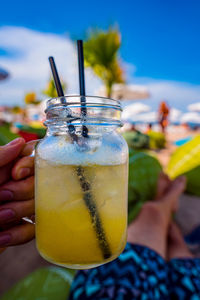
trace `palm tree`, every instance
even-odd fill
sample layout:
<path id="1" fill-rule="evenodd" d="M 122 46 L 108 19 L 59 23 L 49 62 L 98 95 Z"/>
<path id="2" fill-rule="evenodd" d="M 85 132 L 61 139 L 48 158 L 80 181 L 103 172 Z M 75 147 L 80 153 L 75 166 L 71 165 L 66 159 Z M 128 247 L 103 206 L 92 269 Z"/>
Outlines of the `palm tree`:
<path id="1" fill-rule="evenodd" d="M 120 34 L 118 30 L 114 28 L 109 28 L 107 32 L 101 30 L 97 30 L 90 32 L 89 36 L 84 45 L 84 53 L 86 66 L 91 67 L 96 75 L 104 82 L 106 88 L 107 96 L 110 97 L 112 93 L 112 87 L 114 83 L 124 83 L 124 73 L 122 68 L 119 62 L 118 52 L 121 45 L 121 38 Z"/>
<path id="2" fill-rule="evenodd" d="M 57 93 L 55 86 L 54 81 L 53 79 L 50 79 L 47 84 L 47 85 L 46 89 L 42 91 L 43 94 L 51 98 L 56 98 L 58 96 Z M 64 92 L 66 89 L 66 83 L 62 82 L 61 82 L 63 90 Z"/>

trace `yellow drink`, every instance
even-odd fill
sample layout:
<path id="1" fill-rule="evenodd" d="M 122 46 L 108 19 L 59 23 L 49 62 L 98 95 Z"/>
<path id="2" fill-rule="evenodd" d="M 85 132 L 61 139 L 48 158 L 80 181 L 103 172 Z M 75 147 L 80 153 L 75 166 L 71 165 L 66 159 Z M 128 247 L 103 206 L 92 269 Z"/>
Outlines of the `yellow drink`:
<path id="1" fill-rule="evenodd" d="M 90 184 L 90 190 L 92 198 L 96 205 L 108 244 L 110 248 L 111 254 L 110 258 L 105 259 L 100 248 L 94 225 L 91 220 L 91 215 L 83 199 L 83 191 L 80 184 L 80 179 L 77 175 L 77 169 L 78 165 L 70 165 L 52 164 L 42 159 L 38 156 L 36 160 L 36 227 L 37 247 L 42 256 L 49 261 L 63 266 L 80 269 L 95 267 L 103 263 L 111 261 L 119 255 L 125 247 L 126 241 L 127 215 L 127 163 L 116 165 L 93 165 L 82 166 L 85 177 Z"/>

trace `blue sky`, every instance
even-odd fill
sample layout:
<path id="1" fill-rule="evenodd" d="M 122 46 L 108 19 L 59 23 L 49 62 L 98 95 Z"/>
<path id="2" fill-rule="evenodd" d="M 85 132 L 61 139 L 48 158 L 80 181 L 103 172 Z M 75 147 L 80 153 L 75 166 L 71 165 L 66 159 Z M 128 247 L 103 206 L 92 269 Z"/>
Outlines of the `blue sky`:
<path id="1" fill-rule="evenodd" d="M 163 97 L 165 97 L 167 86 L 172 85 L 180 90 L 180 94 L 176 101 L 177 107 L 181 108 L 181 96 L 185 94 L 187 88 L 189 98 L 191 90 L 191 101 L 200 101 L 198 94 L 200 90 L 200 39 L 199 35 L 200 23 L 199 13 L 200 11 L 200 1 L 196 0 L 166 0 L 131 0 L 117 1 L 102 0 L 97 2 L 89 0 L 81 1 L 36 1 L 13 1 L 12 6 L 8 0 L 1 3 L 1 9 L 0 28 L 4 28 L 4 26 L 24 27 L 42 33 L 53 33 L 62 37 L 67 36 L 72 39 L 83 38 L 88 27 L 97 27 L 106 28 L 111 24 L 118 24 L 122 34 L 121 58 L 128 64 L 129 75 L 128 80 L 133 83 L 156 84 L 166 85 L 163 90 Z M 0 42 L 0 65 L 6 67 L 5 59 L 9 57 L 13 59 L 19 55 L 22 55 L 21 50 L 13 45 L 6 46 Z M 190 99 L 184 99 L 185 106 L 189 103 Z M 0 87 L 0 96 L 1 94 L 1 89 L 2 83 Z M 22 44 L 27 41 L 23 40 Z M 158 97 L 162 96 L 161 92 Z"/>

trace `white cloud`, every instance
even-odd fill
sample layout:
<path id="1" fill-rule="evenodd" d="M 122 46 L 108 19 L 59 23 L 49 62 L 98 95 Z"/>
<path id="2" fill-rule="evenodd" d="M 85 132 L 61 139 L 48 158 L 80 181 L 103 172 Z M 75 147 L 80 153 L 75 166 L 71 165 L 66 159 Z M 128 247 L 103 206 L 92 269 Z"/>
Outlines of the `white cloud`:
<path id="1" fill-rule="evenodd" d="M 23 104 L 23 98 L 25 93 L 29 91 L 35 91 L 39 94 L 44 88 L 50 75 L 50 70 L 48 60 L 48 56 L 54 56 L 61 76 L 67 83 L 68 87 L 67 93 L 72 94 L 78 94 L 79 89 L 78 84 L 78 72 L 76 52 L 75 46 L 71 39 L 67 36 L 50 33 L 44 33 L 21 27 L 7 27 L 0 27 L 0 47 L 13 55 L 0 56 L 0 66 L 9 71 L 11 75 L 9 80 L 0 82 L 0 104 L 5 104 L 9 105 L 18 104 Z M 170 105 L 179 109 L 184 110 L 191 103 L 200 101 L 200 85 L 195 85 L 173 81 L 159 80 L 155 80 L 151 78 L 135 78 L 131 76 L 136 70 L 135 66 L 122 61 L 122 63 L 127 73 L 127 78 L 130 83 L 146 85 L 152 97 L 141 102 L 146 103 L 156 110 L 161 99 L 166 99 Z M 97 91 L 102 84 L 94 75 L 91 70 L 87 69 L 86 74 L 86 88 L 87 94 L 92 95 Z"/>
<path id="2" fill-rule="evenodd" d="M 196 102 L 198 103 L 190 104 L 187 108 L 189 111 L 200 112 L 200 102 Z"/>
<path id="3" fill-rule="evenodd" d="M 200 114 L 196 112 L 189 112 L 184 114 L 183 114 L 180 120 L 182 124 L 183 123 L 187 123 L 189 122 L 193 123 L 200 124 Z"/>
<path id="4" fill-rule="evenodd" d="M 65 36 L 48 33 L 43 33 L 21 27 L 0 27 L 0 48 L 12 53 L 17 53 L 13 56 L 0 56 L 0 66 L 9 71 L 10 75 L 10 79 L 0 83 L 0 104 L 5 104 L 9 105 L 16 104 L 23 104 L 23 98 L 25 93 L 29 91 L 35 91 L 39 94 L 44 88 L 50 75 L 50 69 L 48 61 L 48 56 L 54 55 L 61 78 L 67 82 L 68 90 L 68 94 L 78 94 L 79 90 L 78 83 L 78 69 L 75 45 L 69 37 Z M 88 94 L 92 94 L 101 85 L 98 79 L 94 76 L 90 70 L 86 70 L 86 89 Z"/>

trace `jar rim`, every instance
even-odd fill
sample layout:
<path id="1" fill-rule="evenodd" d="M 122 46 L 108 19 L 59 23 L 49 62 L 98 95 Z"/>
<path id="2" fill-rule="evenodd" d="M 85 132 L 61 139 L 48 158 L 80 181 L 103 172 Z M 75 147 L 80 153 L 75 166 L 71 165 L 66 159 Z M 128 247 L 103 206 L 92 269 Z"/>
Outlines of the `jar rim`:
<path id="1" fill-rule="evenodd" d="M 121 102 L 112 98 L 105 97 L 99 96 L 94 96 L 88 95 L 84 96 L 78 95 L 65 95 L 61 97 L 59 97 L 51 98 L 47 100 L 45 113 L 46 112 L 47 112 L 49 108 L 52 108 L 53 106 L 62 105 L 70 106 L 75 105 L 79 107 L 83 106 L 84 104 L 87 108 L 87 106 L 96 105 L 104 107 L 108 107 L 122 111 Z M 85 102 L 83 105 L 81 102 L 81 97 L 84 97 L 86 101 Z M 78 100 L 79 98 L 79 102 Z"/>
<path id="2" fill-rule="evenodd" d="M 59 123 L 66 124 L 71 124 L 75 126 L 84 125 L 91 126 L 95 125 L 110 126 L 122 126 L 121 117 L 121 113 L 122 109 L 120 101 L 109 98 L 97 96 L 66 95 L 61 97 L 52 98 L 47 101 L 47 107 L 45 111 L 47 118 L 45 125 L 51 124 L 55 125 Z M 82 100 L 82 96 L 84 99 Z"/>

